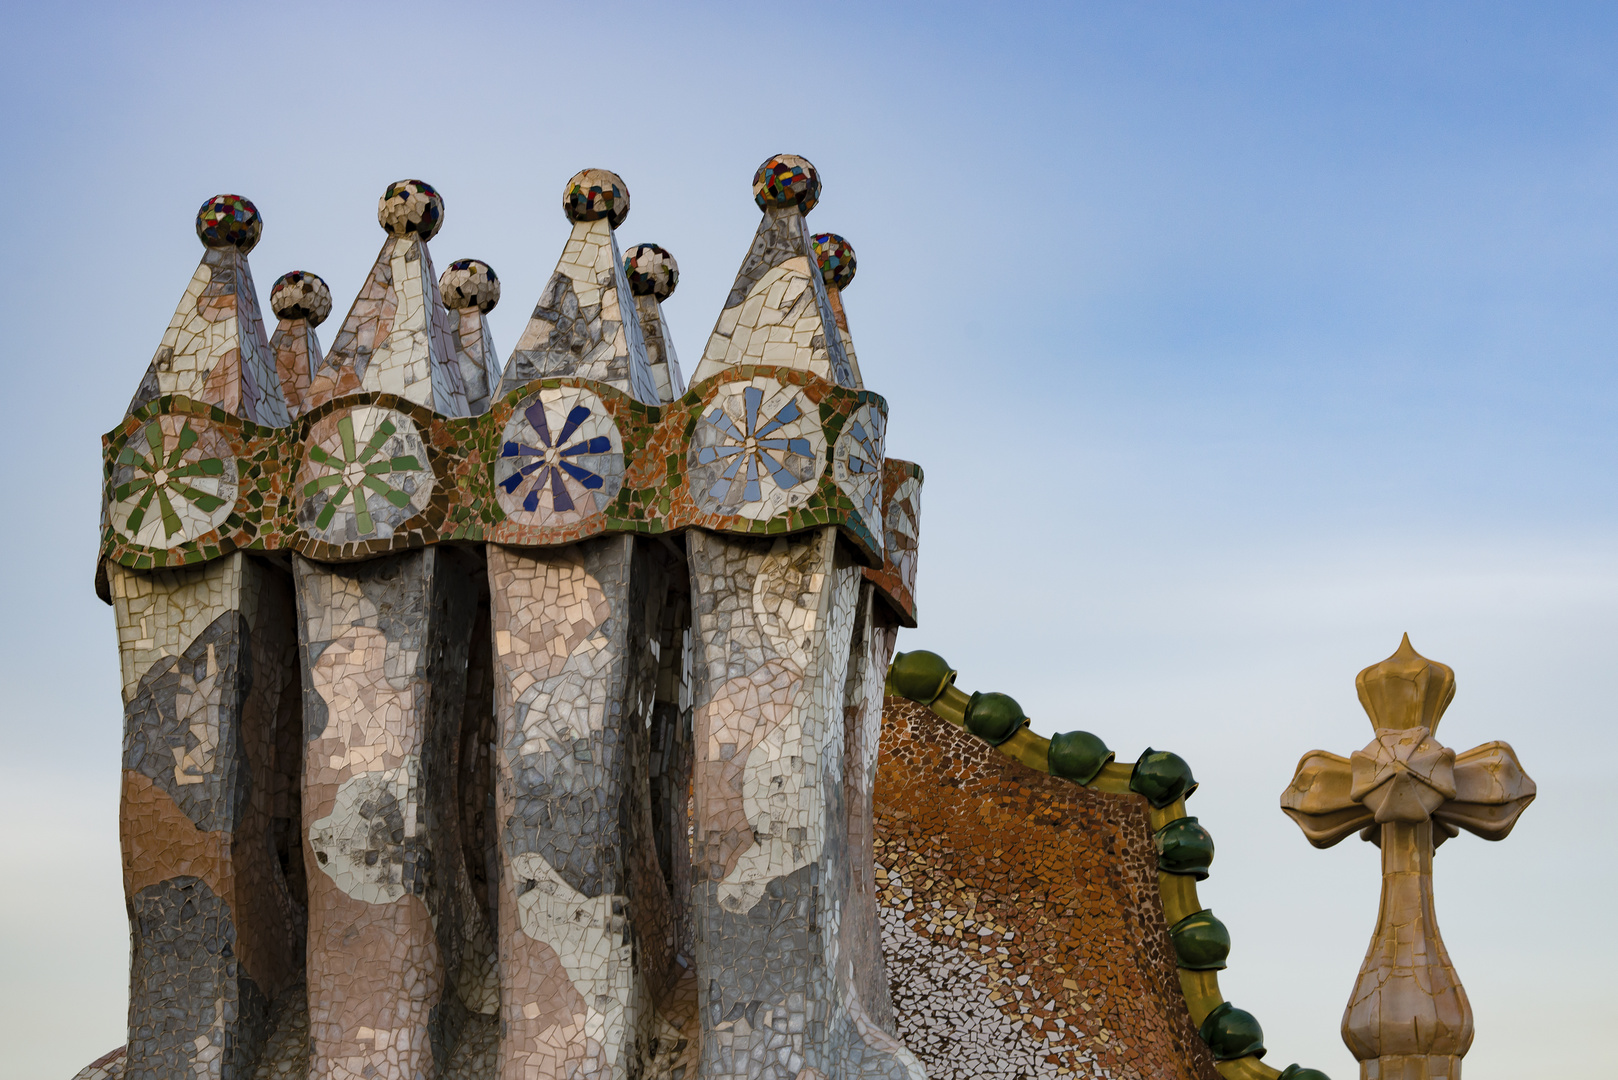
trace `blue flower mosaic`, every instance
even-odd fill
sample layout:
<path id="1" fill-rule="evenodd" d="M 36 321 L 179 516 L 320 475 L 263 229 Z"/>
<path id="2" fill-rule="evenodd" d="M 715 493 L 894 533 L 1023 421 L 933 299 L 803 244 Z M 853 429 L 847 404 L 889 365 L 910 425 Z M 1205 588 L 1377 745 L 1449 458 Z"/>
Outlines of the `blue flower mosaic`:
<path id="1" fill-rule="evenodd" d="M 758 519 L 770 517 L 809 498 L 825 441 L 819 425 L 796 391 L 763 376 L 747 384 L 728 384 L 721 388 L 694 433 L 689 458 L 692 498 L 706 509 Z"/>
<path id="2" fill-rule="evenodd" d="M 624 466 L 615 424 L 598 397 L 587 389 L 562 387 L 542 391 L 508 421 L 496 469 L 497 498 L 508 514 L 530 524 L 564 524 L 598 512 L 617 494 Z"/>
<path id="3" fill-rule="evenodd" d="M 859 407 L 850 417 L 834 448 L 834 478 L 840 490 L 858 509 L 867 527 L 875 537 L 883 537 L 883 531 L 880 517 L 885 430 L 885 416 L 867 404 Z"/>

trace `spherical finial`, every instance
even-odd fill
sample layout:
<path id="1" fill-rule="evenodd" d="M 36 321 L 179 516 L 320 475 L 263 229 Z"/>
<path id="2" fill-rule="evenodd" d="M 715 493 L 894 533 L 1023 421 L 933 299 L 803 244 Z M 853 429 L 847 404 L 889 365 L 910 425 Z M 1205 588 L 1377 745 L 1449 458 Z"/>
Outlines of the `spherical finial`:
<path id="1" fill-rule="evenodd" d="M 442 224 L 444 209 L 442 197 L 430 184 L 419 180 L 409 179 L 391 183 L 378 203 L 378 219 L 383 228 L 396 237 L 402 237 L 413 234 L 418 235 L 424 240 L 430 240 L 439 230 Z"/>
<path id="2" fill-rule="evenodd" d="M 667 250 L 656 244 L 640 244 L 629 249 L 625 257 L 625 269 L 631 291 L 635 296 L 652 295 L 660 301 L 665 300 L 672 294 L 678 284 L 679 272 L 675 259 Z"/>
<path id="3" fill-rule="evenodd" d="M 571 223 L 586 222 L 607 218 L 612 228 L 617 229 L 626 218 L 630 207 L 630 195 L 626 184 L 615 172 L 603 169 L 587 169 L 579 172 L 569 181 L 564 194 L 563 210 Z"/>
<path id="4" fill-rule="evenodd" d="M 278 318 L 288 320 L 305 319 L 312 326 L 317 326 L 329 316 L 332 306 L 332 300 L 328 285 L 318 276 L 308 271 L 294 271 L 283 275 L 274 282 L 270 296 L 271 308 Z"/>
<path id="5" fill-rule="evenodd" d="M 820 233 L 812 236 L 811 241 L 824 282 L 829 287 L 845 290 L 855 277 L 857 262 L 853 248 L 843 236 L 831 233 Z"/>
<path id="6" fill-rule="evenodd" d="M 196 219 L 196 233 L 205 246 L 215 249 L 235 248 L 245 254 L 257 244 L 261 236 L 262 220 L 254 204 L 246 198 L 231 194 L 220 194 L 206 201 L 199 210 Z"/>
<path id="7" fill-rule="evenodd" d="M 779 154 L 769 158 L 756 171 L 753 183 L 755 200 L 761 209 L 789 207 L 795 205 L 806 215 L 818 202 L 822 184 L 815 167 L 803 157 L 787 154 Z"/>
<path id="8" fill-rule="evenodd" d="M 481 260 L 461 259 L 452 262 L 438 280 L 442 302 L 447 309 L 456 310 L 475 307 L 485 314 L 492 310 L 499 301 L 501 289 L 497 276 L 490 266 Z"/>

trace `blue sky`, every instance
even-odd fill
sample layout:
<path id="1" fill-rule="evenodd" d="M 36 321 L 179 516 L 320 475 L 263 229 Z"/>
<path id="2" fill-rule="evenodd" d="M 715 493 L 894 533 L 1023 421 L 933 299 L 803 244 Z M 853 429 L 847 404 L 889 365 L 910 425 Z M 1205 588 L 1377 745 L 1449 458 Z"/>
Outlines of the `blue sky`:
<path id="1" fill-rule="evenodd" d="M 1204 783 L 1192 806 L 1220 845 L 1204 897 L 1236 939 L 1224 992 L 1264 1022 L 1271 1058 L 1356 1074 L 1335 1031 L 1375 917 L 1376 851 L 1356 841 L 1314 852 L 1275 806 L 1299 756 L 1316 745 L 1346 754 L 1371 737 L 1351 680 L 1410 633 L 1418 649 L 1457 668 L 1460 691 L 1440 733 L 1457 750 L 1496 738 L 1513 742 L 1542 794 L 1504 844 L 1458 839 L 1438 856 L 1439 920 L 1478 1017 L 1468 1080 L 1611 1071 L 1615 950 L 1604 900 L 1618 883 L 1607 821 L 1618 680 L 1618 67 L 1618 13 L 1597 5 L 1382 4 L 924 5 L 8 5 L 0 66 L 9 203 L 0 268 L 11 406 L 0 489 L 14 516 L 1 534 L 0 849 L 0 1077 L 63 1076 L 120 1042 L 127 943 L 118 872 L 116 801 L 120 716 L 111 612 L 93 597 L 99 436 L 120 418 L 199 256 L 191 219 L 203 198 L 227 190 L 255 199 L 267 225 L 252 259 L 262 298 L 279 272 L 311 269 L 331 283 L 340 319 L 381 243 L 374 200 L 390 180 L 420 176 L 447 198 L 435 259 L 483 257 L 501 274 L 505 298 L 490 320 L 508 352 L 566 237 L 560 188 L 579 167 L 614 168 L 634 193 L 622 242 L 658 241 L 679 258 L 683 281 L 667 308 L 689 372 L 756 226 L 749 176 L 767 154 L 789 150 L 814 160 L 826 186 L 810 225 L 849 237 L 861 269 L 845 298 L 867 380 L 891 402 L 890 452 L 925 465 L 920 626 L 900 641 L 949 656 L 966 687 L 1014 693 L 1045 732 L 1083 726 L 1131 758 L 1148 744 L 1186 755 Z"/>

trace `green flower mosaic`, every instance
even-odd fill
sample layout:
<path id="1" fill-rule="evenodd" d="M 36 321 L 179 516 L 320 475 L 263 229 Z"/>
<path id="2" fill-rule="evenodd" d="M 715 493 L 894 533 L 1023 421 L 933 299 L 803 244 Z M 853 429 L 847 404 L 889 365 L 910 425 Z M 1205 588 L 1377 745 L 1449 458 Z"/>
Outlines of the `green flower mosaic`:
<path id="1" fill-rule="evenodd" d="M 306 499 L 327 488 L 336 488 L 315 519 L 316 528 L 326 529 L 346 501 L 351 501 L 358 531 L 363 535 L 374 531 L 375 525 L 361 489 L 376 493 L 401 510 L 411 505 L 411 494 L 389 484 L 382 477 L 395 472 L 417 472 L 423 468 L 418 456 L 410 454 L 381 458 L 377 456 L 387 442 L 399 430 L 391 420 L 384 418 L 363 446 L 357 444 L 352 413 L 338 420 L 337 427 L 341 445 L 334 453 L 317 446 L 309 446 L 308 459 L 333 471 L 307 481 L 302 488 Z"/>
<path id="2" fill-rule="evenodd" d="M 165 417 L 152 419 L 130 438 L 114 459 L 113 517 L 120 530 L 138 542 L 151 544 L 160 538 L 166 547 L 178 536 L 187 540 L 218 525 L 217 512 L 228 510 L 235 500 L 234 468 L 216 446 L 197 447 L 201 438 L 188 419 Z"/>

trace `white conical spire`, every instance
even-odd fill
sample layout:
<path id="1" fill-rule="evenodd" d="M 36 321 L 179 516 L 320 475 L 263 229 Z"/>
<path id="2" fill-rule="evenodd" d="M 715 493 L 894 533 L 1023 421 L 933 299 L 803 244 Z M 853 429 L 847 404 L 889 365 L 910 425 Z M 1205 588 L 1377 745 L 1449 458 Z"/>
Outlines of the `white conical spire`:
<path id="1" fill-rule="evenodd" d="M 812 164 L 794 155 L 776 155 L 765 162 L 754 175 L 754 195 L 765 215 L 692 378 L 694 384 L 732 367 L 747 364 L 771 364 L 807 371 L 843 386 L 858 387 L 860 382 L 844 351 L 842 337 L 821 277 L 803 216 L 817 203 L 821 184 Z"/>
<path id="2" fill-rule="evenodd" d="M 634 297 L 649 364 L 660 402 L 666 403 L 683 394 L 686 387 L 662 303 L 672 294 L 677 285 L 679 273 L 675 259 L 667 250 L 656 244 L 640 244 L 629 249 L 624 260 L 625 274 Z"/>
<path id="3" fill-rule="evenodd" d="M 614 233 L 629 211 L 629 193 L 622 179 L 608 170 L 589 169 L 575 175 L 564 194 L 564 209 L 574 226 L 566 246 L 505 369 L 500 392 L 505 393 L 538 377 L 575 376 L 613 384 L 646 404 L 657 404 L 659 400 Z"/>
<path id="4" fill-rule="evenodd" d="M 271 306 L 279 321 L 270 343 L 282 392 L 291 417 L 295 418 L 306 410 L 313 378 L 325 361 L 315 329 L 329 316 L 332 304 L 329 288 L 320 276 L 304 271 L 293 271 L 281 276 L 271 289 Z"/>
<path id="5" fill-rule="evenodd" d="M 455 344 L 471 416 L 486 412 L 499 385 L 502 367 L 495 349 L 486 316 L 498 303 L 501 293 L 499 280 L 489 265 L 477 259 L 461 259 L 452 262 L 441 277 L 439 283 L 442 301 L 450 313 L 451 334 Z"/>
<path id="6" fill-rule="evenodd" d="M 845 353 L 856 385 L 864 385 L 841 294 L 851 284 L 856 272 L 857 262 L 853 248 L 846 239 L 836 233 L 818 233 L 811 236 L 811 243 L 833 315 L 838 328 Z"/>
<path id="7" fill-rule="evenodd" d="M 261 217 L 251 201 L 236 195 L 219 195 L 207 201 L 197 215 L 196 228 L 206 250 L 130 406 L 131 411 L 163 395 L 176 394 L 218 406 L 235 415 L 262 425 L 277 427 L 288 423 L 288 410 L 282 396 L 247 259 L 262 230 Z"/>
<path id="8" fill-rule="evenodd" d="M 392 183 L 379 201 L 378 219 L 389 235 L 312 384 L 307 408 L 356 390 L 392 393 L 451 417 L 468 415 L 468 407 L 448 318 L 440 300 L 427 244 L 443 222 L 443 201 L 432 186 L 416 179 Z"/>

